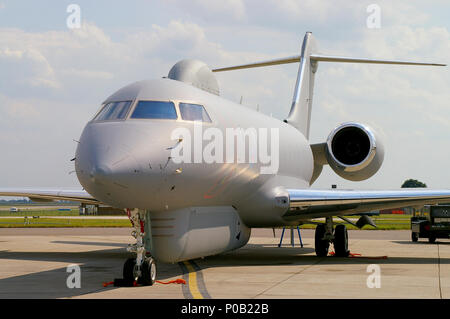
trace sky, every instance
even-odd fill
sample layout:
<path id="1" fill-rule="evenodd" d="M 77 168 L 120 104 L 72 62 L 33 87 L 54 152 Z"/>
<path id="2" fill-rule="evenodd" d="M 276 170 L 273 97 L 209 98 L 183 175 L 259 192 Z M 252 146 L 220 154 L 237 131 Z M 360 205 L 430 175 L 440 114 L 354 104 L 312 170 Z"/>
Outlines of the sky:
<path id="1" fill-rule="evenodd" d="M 0 0 L 0 187 L 27 187 L 80 188 L 71 160 L 83 128 L 106 98 L 120 88 L 135 81 L 166 76 L 172 65 L 186 57 L 202 60 L 213 68 L 299 54 L 304 33 L 310 30 L 316 39 L 320 53 L 360 57 L 450 63 L 450 4 L 446 1 L 393 1 L 241 0 L 81 1 L 42 1 Z M 311 144 L 325 142 L 328 135 L 340 123 L 354 121 L 369 124 L 382 136 L 385 150 L 384 164 L 375 176 L 363 182 L 349 182 L 338 176 L 327 166 L 313 187 L 328 188 L 335 183 L 339 188 L 358 189 L 396 189 L 408 178 L 417 179 L 427 184 L 429 188 L 450 188 L 450 89 L 450 67 L 430 67 L 321 63 L 316 76 L 310 139 Z M 220 73 L 217 77 L 222 96 L 245 105 L 283 120 L 290 110 L 298 64 L 280 66 Z M 80 9 L 80 28 L 71 28 L 73 10 L 67 10 L 72 3 Z M 377 25 L 370 24 L 374 16 L 373 5 L 378 8 Z"/>

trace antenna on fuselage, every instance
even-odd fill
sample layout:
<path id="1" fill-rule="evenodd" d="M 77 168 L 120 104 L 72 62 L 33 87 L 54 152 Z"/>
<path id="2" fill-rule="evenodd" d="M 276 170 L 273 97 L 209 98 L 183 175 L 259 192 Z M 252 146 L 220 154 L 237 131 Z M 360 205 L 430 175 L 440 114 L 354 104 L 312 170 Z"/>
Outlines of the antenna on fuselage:
<path id="1" fill-rule="evenodd" d="M 311 32 L 307 32 L 304 37 L 300 55 L 260 62 L 229 67 L 213 69 L 212 72 L 218 72 L 269 66 L 292 63 L 300 63 L 291 108 L 288 117 L 283 121 L 297 128 L 309 140 L 311 113 L 315 74 L 317 70 L 319 61 L 326 62 L 359 63 L 384 64 L 411 65 L 444 66 L 447 64 L 430 63 L 390 60 L 343 57 L 328 55 L 318 54 L 314 37 Z"/>

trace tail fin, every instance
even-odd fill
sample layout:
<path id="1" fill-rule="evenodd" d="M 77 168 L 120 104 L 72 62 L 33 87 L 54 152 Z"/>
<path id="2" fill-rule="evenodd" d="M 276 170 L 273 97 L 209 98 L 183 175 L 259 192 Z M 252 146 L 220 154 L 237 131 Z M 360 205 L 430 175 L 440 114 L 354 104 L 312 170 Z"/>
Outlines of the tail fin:
<path id="1" fill-rule="evenodd" d="M 309 140 L 310 125 L 314 84 L 315 75 L 318 66 L 318 62 L 311 59 L 312 54 L 316 53 L 316 46 L 314 38 L 310 32 L 307 32 L 304 38 L 300 58 L 300 64 L 297 77 L 297 81 L 295 86 L 294 95 L 289 114 L 285 122 L 289 123 L 295 127 Z"/>
<path id="2" fill-rule="evenodd" d="M 301 51 L 301 55 L 260 62 L 229 67 L 214 69 L 211 71 L 216 72 L 227 71 L 284 64 L 291 63 L 296 63 L 300 62 L 291 108 L 288 117 L 285 121 L 295 127 L 309 140 L 311 113 L 315 74 L 317 70 L 319 61 L 326 62 L 360 63 L 383 64 L 414 65 L 443 66 L 447 64 L 430 63 L 388 60 L 342 57 L 318 54 L 315 40 L 311 32 L 307 32 L 304 37 Z"/>

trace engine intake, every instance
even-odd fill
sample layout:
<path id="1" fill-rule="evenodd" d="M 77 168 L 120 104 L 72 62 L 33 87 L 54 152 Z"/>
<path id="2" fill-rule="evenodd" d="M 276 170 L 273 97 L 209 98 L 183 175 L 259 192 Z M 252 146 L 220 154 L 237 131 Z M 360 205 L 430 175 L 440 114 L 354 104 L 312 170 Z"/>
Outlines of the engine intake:
<path id="1" fill-rule="evenodd" d="M 366 125 L 355 123 L 344 123 L 336 128 L 328 137 L 326 145 L 326 155 L 328 163 L 335 172 L 343 178 L 352 181 L 360 181 L 368 179 L 378 171 L 382 164 L 384 157 L 384 151 L 383 146 L 375 131 Z"/>

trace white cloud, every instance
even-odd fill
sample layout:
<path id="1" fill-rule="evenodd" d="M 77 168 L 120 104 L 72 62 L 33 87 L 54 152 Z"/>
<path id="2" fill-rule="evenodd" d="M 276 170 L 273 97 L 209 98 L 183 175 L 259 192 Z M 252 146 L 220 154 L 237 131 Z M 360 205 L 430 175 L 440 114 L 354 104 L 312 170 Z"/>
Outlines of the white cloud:
<path id="1" fill-rule="evenodd" d="M 76 77 L 78 81 L 79 80 L 85 78 L 83 79 L 102 80 L 110 80 L 114 78 L 114 74 L 110 72 L 100 71 L 83 70 L 71 68 L 67 69 L 61 70 L 61 74 L 68 77 Z"/>
<path id="2" fill-rule="evenodd" d="M 2 69 L 3 75 L 1 81 L 3 88 L 7 87 L 12 84 L 16 84 L 23 88 L 27 88 L 27 86 L 37 87 L 56 88 L 60 86 L 57 80 L 53 69 L 45 57 L 37 50 L 33 48 L 17 49 L 12 49 L 5 47 L 0 49 L 0 68 Z"/>
<path id="3" fill-rule="evenodd" d="M 138 79 L 165 76 L 171 65 L 181 59 L 188 57 L 204 58 L 221 55 L 222 51 L 219 45 L 208 41 L 202 29 L 195 24 L 172 21 L 165 27 L 154 25 L 149 31 L 130 34 L 120 41 L 114 41 L 98 27 L 91 23 L 85 23 L 82 28 L 69 31 L 27 32 L 17 29 L 0 29 L 0 64 L 2 71 L 0 78 L 0 92 L 12 96 L 34 96 L 44 91 L 36 92 L 36 87 L 44 87 L 48 89 L 57 89 L 51 93 L 67 99 L 77 96 L 74 90 L 90 92 L 93 84 L 102 92 L 121 86 Z M 93 95 L 82 95 L 81 98 L 92 99 Z"/>
<path id="4" fill-rule="evenodd" d="M 198 17 L 200 16 L 204 20 L 210 23 L 215 23 L 224 21 L 225 19 L 239 21 L 243 20 L 246 16 L 246 10 L 244 0 L 224 0 L 220 1 L 200 0 L 193 0 L 189 1 L 181 0 L 168 0 L 167 2 L 171 4 L 179 10 L 181 10 L 185 13 Z"/>
<path id="5" fill-rule="evenodd" d="M 21 100 L 12 99 L 4 95 L 0 94 L 0 112 L 2 115 L 0 123 L 1 123 L 3 127 L 12 121 L 25 121 L 28 123 L 32 120 L 37 120 L 40 116 L 38 109 L 32 103 Z"/>

